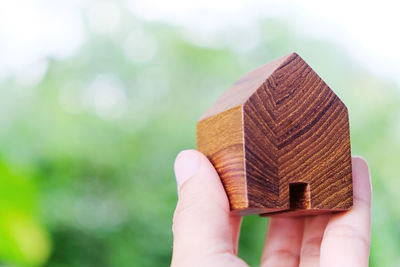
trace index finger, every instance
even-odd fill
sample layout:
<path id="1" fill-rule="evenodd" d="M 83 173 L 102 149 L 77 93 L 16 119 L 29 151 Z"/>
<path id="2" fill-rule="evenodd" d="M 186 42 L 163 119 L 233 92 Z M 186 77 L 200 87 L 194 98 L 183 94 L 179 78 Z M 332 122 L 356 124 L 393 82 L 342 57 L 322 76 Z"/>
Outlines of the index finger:
<path id="1" fill-rule="evenodd" d="M 321 251 L 320 262 L 322 267 L 331 266 L 368 266 L 370 249 L 370 233 L 371 211 L 371 184 L 368 166 L 365 160 L 359 157 L 352 157 L 353 186 L 353 198 L 354 204 L 353 209 L 345 213 L 336 214 L 331 217 L 325 230 L 321 246 Z"/>

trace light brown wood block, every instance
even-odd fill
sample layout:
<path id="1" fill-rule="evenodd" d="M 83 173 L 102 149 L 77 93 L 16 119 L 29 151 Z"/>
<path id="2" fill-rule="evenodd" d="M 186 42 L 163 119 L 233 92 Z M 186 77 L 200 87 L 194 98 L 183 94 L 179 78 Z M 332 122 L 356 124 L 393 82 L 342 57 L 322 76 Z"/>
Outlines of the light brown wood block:
<path id="1" fill-rule="evenodd" d="M 346 106 L 301 57 L 294 53 L 269 63 L 245 75 L 234 84 L 206 111 L 197 124 L 197 148 L 209 158 L 219 174 L 230 202 L 231 211 L 243 215 L 253 214 L 272 215 L 309 215 L 348 210 L 353 204 L 351 154 L 348 115 Z"/>

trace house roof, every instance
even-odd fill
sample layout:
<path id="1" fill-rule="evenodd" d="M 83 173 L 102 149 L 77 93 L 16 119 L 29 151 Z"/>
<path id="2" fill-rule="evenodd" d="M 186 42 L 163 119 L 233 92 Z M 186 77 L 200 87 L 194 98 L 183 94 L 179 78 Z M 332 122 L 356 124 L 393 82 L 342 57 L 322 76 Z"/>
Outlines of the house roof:
<path id="1" fill-rule="evenodd" d="M 292 53 L 268 63 L 260 67 L 255 70 L 244 75 L 227 90 L 203 115 L 200 120 L 210 117 L 224 111 L 235 107 L 244 104 L 251 95 L 269 78 L 272 74 L 289 60 L 293 57 L 297 57 L 297 53 Z"/>

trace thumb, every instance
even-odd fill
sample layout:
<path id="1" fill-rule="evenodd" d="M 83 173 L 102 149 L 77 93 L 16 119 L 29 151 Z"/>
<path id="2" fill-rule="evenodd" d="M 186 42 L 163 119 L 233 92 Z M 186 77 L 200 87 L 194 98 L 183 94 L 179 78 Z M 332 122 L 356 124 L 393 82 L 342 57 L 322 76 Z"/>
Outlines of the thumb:
<path id="1" fill-rule="evenodd" d="M 241 219 L 239 216 L 231 216 L 227 197 L 217 172 L 207 158 L 199 152 L 194 150 L 188 150 L 180 153 L 177 157 L 175 163 L 175 171 L 178 188 L 178 201 L 173 220 L 173 233 L 174 237 L 173 258 L 172 262 L 178 262 L 181 264 L 185 262 L 192 264 L 203 259 L 207 256 L 216 256 L 216 254 L 235 254 L 237 250 L 237 243 L 238 235 Z"/>

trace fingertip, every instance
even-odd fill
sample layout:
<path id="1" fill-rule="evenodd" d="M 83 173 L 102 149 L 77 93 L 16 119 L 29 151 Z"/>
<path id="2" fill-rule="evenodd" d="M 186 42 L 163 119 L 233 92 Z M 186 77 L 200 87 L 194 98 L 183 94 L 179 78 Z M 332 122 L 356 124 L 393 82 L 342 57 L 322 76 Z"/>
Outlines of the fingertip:
<path id="1" fill-rule="evenodd" d="M 178 190 L 178 192 L 183 183 L 192 177 L 196 175 L 196 174 L 199 170 L 200 166 L 200 156 L 198 151 L 194 150 L 184 150 L 179 153 L 175 159 L 174 168 Z"/>
<path id="2" fill-rule="evenodd" d="M 178 193 L 180 196 L 184 194 L 194 194 L 197 192 L 209 195 L 212 199 L 208 199 L 211 201 L 215 196 L 219 199 L 223 196 L 223 201 L 227 200 L 219 175 L 213 165 L 204 154 L 196 150 L 184 150 L 178 154 L 177 158 L 176 158 L 174 167 L 175 171 L 178 188 Z M 220 203 L 219 201 L 213 200 Z"/>
<path id="3" fill-rule="evenodd" d="M 357 171 L 361 171 L 365 172 L 369 174 L 369 169 L 367 161 L 364 157 L 356 155 L 358 156 L 352 156 L 352 161 L 353 169 L 355 169 Z"/>
<path id="4" fill-rule="evenodd" d="M 174 166 L 175 172 L 177 169 L 177 168 L 181 167 L 188 158 L 194 158 L 199 157 L 199 154 L 202 154 L 196 150 L 190 149 L 187 150 L 183 150 L 179 152 L 175 159 Z"/>
<path id="5" fill-rule="evenodd" d="M 370 173 L 369 168 L 367 162 L 364 158 L 359 156 L 352 157 L 352 159 L 353 184 L 354 198 L 355 201 L 362 200 L 367 201 L 365 202 L 370 203 L 371 199 L 372 189 Z"/>

